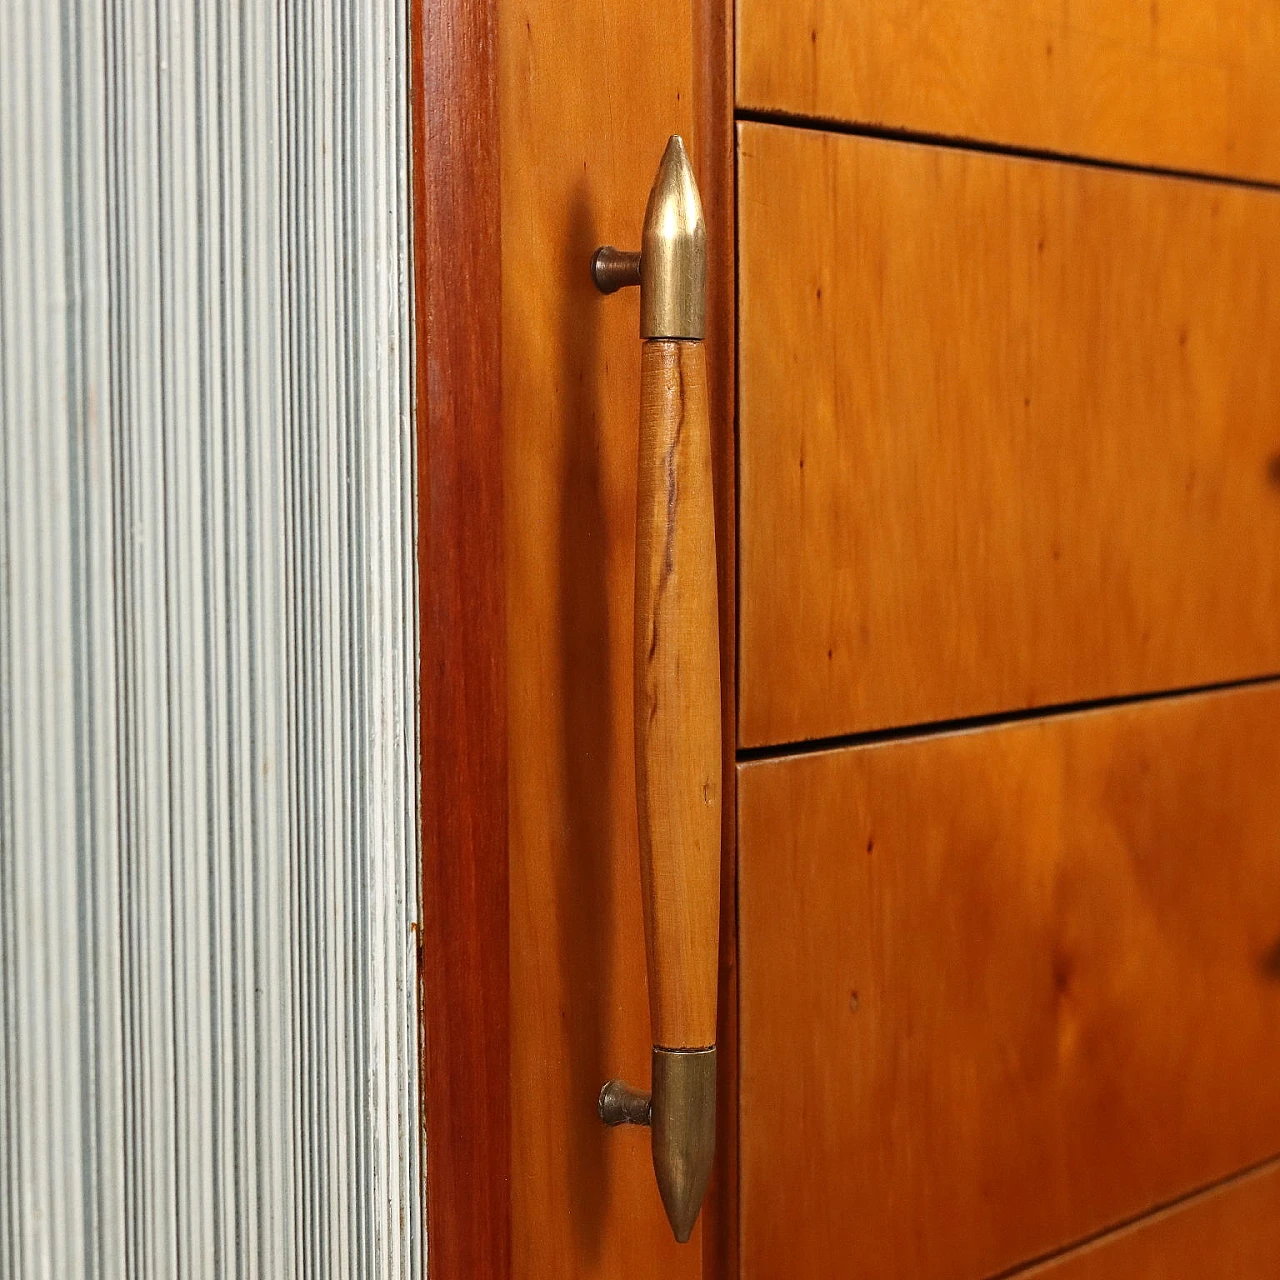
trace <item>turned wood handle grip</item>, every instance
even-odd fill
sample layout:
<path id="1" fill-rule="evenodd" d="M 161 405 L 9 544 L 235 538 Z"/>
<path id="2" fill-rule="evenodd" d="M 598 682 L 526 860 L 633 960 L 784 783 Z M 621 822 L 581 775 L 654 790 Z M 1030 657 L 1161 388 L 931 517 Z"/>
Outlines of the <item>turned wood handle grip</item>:
<path id="1" fill-rule="evenodd" d="M 720 687 L 717 586 L 710 431 L 704 349 L 706 234 L 696 182 L 681 140 L 670 138 L 647 204 L 641 252 L 599 248 L 591 265 L 596 286 L 603 292 L 640 285 L 641 391 L 637 481 L 634 641 L 634 711 L 638 833 L 653 1055 L 651 1098 L 620 1081 L 609 1081 L 598 1099 L 604 1123 L 650 1123 L 655 1176 L 674 1234 L 681 1242 L 689 1240 L 708 1184 L 714 1155 L 721 799 Z"/>
<path id="2" fill-rule="evenodd" d="M 721 788 L 719 649 L 713 494 L 705 355 L 700 341 L 653 339 L 643 342 L 637 487 L 634 680 L 637 804 L 652 1038 L 656 1048 L 689 1050 L 713 1047 L 716 1034 Z"/>

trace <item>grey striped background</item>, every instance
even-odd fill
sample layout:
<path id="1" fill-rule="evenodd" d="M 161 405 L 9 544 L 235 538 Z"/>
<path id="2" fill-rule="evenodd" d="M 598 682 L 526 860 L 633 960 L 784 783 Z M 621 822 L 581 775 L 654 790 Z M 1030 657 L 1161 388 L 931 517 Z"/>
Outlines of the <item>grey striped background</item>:
<path id="1" fill-rule="evenodd" d="M 414 462 L 410 416 L 406 61 L 404 0 L 0 0 L 0 1277 L 403 1276 L 421 1274 L 414 923 L 417 916 Z"/>

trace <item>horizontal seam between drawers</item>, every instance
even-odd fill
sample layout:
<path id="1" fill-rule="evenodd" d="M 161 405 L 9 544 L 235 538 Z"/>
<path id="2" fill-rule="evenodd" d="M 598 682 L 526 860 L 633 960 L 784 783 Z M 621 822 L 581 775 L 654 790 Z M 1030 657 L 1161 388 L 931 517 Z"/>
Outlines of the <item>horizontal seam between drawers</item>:
<path id="1" fill-rule="evenodd" d="M 1121 707 L 1161 702 L 1213 693 L 1261 687 L 1280 682 L 1280 672 L 1197 685 L 1119 695 L 1030 708 L 1021 708 L 958 718 L 921 722 L 791 742 L 738 748 L 735 759 L 739 764 L 806 755 L 861 746 L 1011 725 Z"/>
<path id="2" fill-rule="evenodd" d="M 1280 1169 L 1280 1154 L 1273 1154 L 1213 1181 L 1202 1185 L 1060 1247 L 987 1276 L 983 1280 L 1015 1280 L 1049 1264 L 1067 1260 L 1073 1255 L 1095 1248 L 1113 1238 L 1119 1238 L 1152 1225 L 1161 1220 L 1189 1209 L 1197 1202 L 1228 1192 L 1238 1185 Z"/>
<path id="3" fill-rule="evenodd" d="M 735 122 L 761 124 L 927 146 L 1148 176 L 1178 179 L 1275 193 L 1280 192 L 1280 182 L 1202 171 L 1181 169 L 994 142 L 957 135 L 938 134 L 902 128 L 861 123 L 785 111 L 739 108 L 735 112 Z"/>

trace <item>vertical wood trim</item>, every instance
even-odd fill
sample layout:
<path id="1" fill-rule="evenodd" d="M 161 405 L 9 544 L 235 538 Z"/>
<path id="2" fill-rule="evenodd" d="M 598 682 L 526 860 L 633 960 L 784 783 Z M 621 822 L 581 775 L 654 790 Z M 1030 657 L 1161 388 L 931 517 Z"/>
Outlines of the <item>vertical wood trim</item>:
<path id="1" fill-rule="evenodd" d="M 717 1110 L 717 1157 L 704 1210 L 703 1269 L 705 1280 L 726 1280 L 739 1275 L 738 1212 L 738 1079 L 736 782 L 737 704 L 736 297 L 736 153 L 734 123 L 734 0 L 694 0 L 695 144 L 693 157 L 709 232 L 706 342 L 719 579 L 722 719 L 722 835 Z"/>
<path id="2" fill-rule="evenodd" d="M 510 1197 L 507 779 L 500 348 L 501 304 L 496 16 L 492 0 L 413 0 L 411 18 L 414 254 L 421 620 L 423 899 L 420 988 L 423 1005 L 423 1090 L 429 1273 L 434 1280 L 508 1276 L 511 1263 Z"/>

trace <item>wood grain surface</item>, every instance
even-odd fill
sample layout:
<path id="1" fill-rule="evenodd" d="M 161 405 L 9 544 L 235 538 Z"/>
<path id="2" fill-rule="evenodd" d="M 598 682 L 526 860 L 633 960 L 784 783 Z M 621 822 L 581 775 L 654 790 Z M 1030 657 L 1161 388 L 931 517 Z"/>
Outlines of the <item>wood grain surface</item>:
<path id="1" fill-rule="evenodd" d="M 720 689 L 715 531 L 705 351 L 701 342 L 657 340 L 643 343 L 637 479 L 634 627 L 634 694 L 638 827 L 653 1044 L 668 1049 L 709 1048 L 716 1039 L 721 801 Z"/>
<path id="2" fill-rule="evenodd" d="M 1280 195 L 1251 189 L 761 125 L 744 125 L 740 153 L 740 742 L 749 746 L 1223 681 L 1280 671 L 1280 347 Z"/>
<path id="3" fill-rule="evenodd" d="M 1271 684 L 1023 722 L 1017 725 L 796 756 L 739 767 L 743 1273 L 754 1277 L 976 1280 L 1064 1246 L 1274 1155 L 1280 1148 L 1280 1095 L 1270 1066 L 1280 1054 L 1280 686 Z"/>
<path id="4" fill-rule="evenodd" d="M 410 7 L 416 406 L 420 607 L 422 910 L 420 981 L 423 1032 L 422 1093 L 428 1269 L 438 1279 L 510 1275 L 510 1124 L 507 817 L 508 809 L 503 520 L 498 106 L 496 93 L 495 16 L 490 0 L 416 0 Z"/>
<path id="5" fill-rule="evenodd" d="M 1026 0 L 1016 5 L 997 0 L 824 0 L 741 0 L 738 12 L 738 98 L 740 106 L 1154 166 L 1274 181 L 1280 178 L 1280 10 L 1271 0 Z"/>
<path id="6" fill-rule="evenodd" d="M 1224 1280 L 1273 1280 L 1280 1272 L 1280 1165 L 1275 1162 L 1052 1260 L 1018 1273 L 1019 1280 Z"/>
<path id="7" fill-rule="evenodd" d="M 698 178 L 707 228 L 706 350 L 715 496 L 721 683 L 721 742 L 732 746 L 737 732 L 736 677 L 737 604 L 736 391 L 734 359 L 736 350 L 736 138 L 734 116 L 734 0 L 699 0 L 693 5 L 695 78 L 692 96 L 695 118 L 691 155 Z M 736 809 L 735 752 L 722 751 L 722 807 L 720 891 L 720 990 L 718 998 L 716 1160 L 701 1218 L 706 1280 L 738 1280 L 737 1160 Z"/>
<path id="8" fill-rule="evenodd" d="M 697 130 L 695 13 L 688 0 L 573 7 L 550 0 L 502 0 L 499 6 L 500 98 L 502 113 L 503 377 L 510 714 L 513 1274 L 520 1280 L 591 1277 L 677 1280 L 702 1274 L 701 1226 L 688 1247 L 675 1244 L 657 1192 L 646 1129 L 603 1130 L 594 1109 L 599 1088 L 612 1075 L 648 1085 L 650 1037 L 636 816 L 632 657 L 637 443 L 641 351 L 636 290 L 602 298 L 591 286 L 587 265 L 598 244 L 637 248 L 649 187 L 669 134 L 682 133 L 696 162 L 706 162 Z M 712 369 L 719 359 L 708 331 L 707 356 Z"/>

